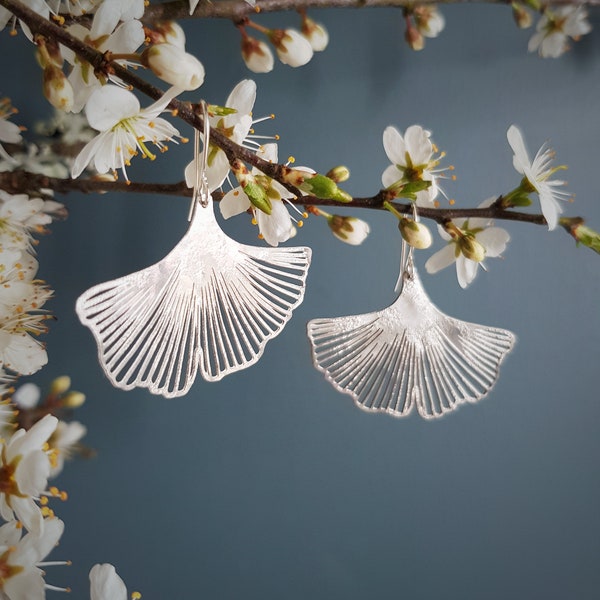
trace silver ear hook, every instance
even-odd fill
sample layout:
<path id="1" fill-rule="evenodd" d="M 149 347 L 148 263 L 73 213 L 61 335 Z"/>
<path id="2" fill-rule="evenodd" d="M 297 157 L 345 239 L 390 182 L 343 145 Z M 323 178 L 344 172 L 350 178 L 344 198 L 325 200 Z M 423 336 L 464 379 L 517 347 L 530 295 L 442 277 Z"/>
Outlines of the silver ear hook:
<path id="1" fill-rule="evenodd" d="M 400 272 L 394 290 L 396 293 L 400 294 L 403 288 L 404 282 L 413 278 L 414 272 L 413 253 L 414 249 L 402 237 L 401 257 Z M 417 222 L 419 221 L 415 201 L 412 205 L 413 219 Z"/>
<path id="2" fill-rule="evenodd" d="M 195 129 L 194 140 L 194 161 L 196 168 L 193 195 L 188 216 L 188 221 L 192 221 L 198 202 L 205 209 L 208 205 L 210 195 L 206 173 L 208 162 L 208 156 L 210 132 L 210 126 L 207 106 L 205 101 L 201 101 L 201 105 L 203 113 L 203 146 L 201 155 L 200 153 L 200 133 L 198 129 Z"/>

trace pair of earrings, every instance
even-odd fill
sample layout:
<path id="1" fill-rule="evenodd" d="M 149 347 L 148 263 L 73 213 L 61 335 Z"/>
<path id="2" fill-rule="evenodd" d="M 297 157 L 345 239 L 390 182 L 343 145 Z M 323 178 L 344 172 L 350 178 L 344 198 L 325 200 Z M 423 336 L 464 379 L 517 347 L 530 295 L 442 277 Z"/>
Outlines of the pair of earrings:
<path id="1" fill-rule="evenodd" d="M 190 212 L 190 226 L 184 237 L 163 260 L 143 270 L 90 288 L 77 300 L 76 311 L 83 324 L 90 328 L 96 340 L 100 365 L 114 386 L 124 389 L 144 387 L 153 393 L 171 397 L 187 394 L 199 370 L 205 380 L 214 381 L 258 362 L 268 341 L 278 335 L 303 299 L 311 252 L 308 247 L 262 248 L 240 244 L 225 235 L 216 221 L 206 176 L 210 130 L 207 110 L 204 106 L 204 142 Z M 351 395 L 358 407 L 404 417 L 415 407 L 424 418 L 440 416 L 466 402 L 478 401 L 490 391 L 498 376 L 500 363 L 513 346 L 516 337 L 508 331 L 460 321 L 441 313 L 426 295 L 413 262 L 412 253 L 404 243 L 397 301 L 386 309 L 368 314 L 309 321 L 308 330 L 315 366 L 337 390 Z M 196 131 L 196 155 L 199 150 L 199 135 Z"/>

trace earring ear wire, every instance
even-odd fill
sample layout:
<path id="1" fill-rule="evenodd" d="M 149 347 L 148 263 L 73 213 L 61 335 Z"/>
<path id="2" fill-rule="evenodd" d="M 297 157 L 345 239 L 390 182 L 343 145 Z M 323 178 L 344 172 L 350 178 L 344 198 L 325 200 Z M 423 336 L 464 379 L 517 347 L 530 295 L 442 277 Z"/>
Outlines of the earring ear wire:
<path id="1" fill-rule="evenodd" d="M 208 203 L 210 193 L 206 172 L 208 165 L 208 156 L 210 133 L 210 123 L 208 115 L 208 110 L 206 102 L 202 99 L 201 103 L 203 123 L 203 142 L 202 153 L 200 153 L 200 133 L 197 127 L 194 131 L 194 163 L 196 167 L 193 194 L 188 215 L 188 223 L 193 220 L 198 203 L 204 208 L 208 207 Z"/>

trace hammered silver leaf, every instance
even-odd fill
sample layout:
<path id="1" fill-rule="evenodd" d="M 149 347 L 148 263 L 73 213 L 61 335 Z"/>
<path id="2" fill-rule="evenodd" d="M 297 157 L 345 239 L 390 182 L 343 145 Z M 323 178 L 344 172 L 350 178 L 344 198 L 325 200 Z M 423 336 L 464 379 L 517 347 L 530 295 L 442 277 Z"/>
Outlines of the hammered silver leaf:
<path id="1" fill-rule="evenodd" d="M 224 234 L 215 219 L 211 201 L 206 208 L 197 207 L 187 233 L 171 253 L 158 263 L 140 271 L 90 288 L 77 300 L 76 311 L 82 323 L 91 329 L 97 343 L 100 364 L 113 385 L 123 389 L 146 387 L 150 392 L 168 397 L 182 396 L 190 389 L 198 370 L 207 381 L 217 381 L 226 375 L 250 366 L 260 358 L 267 342 L 279 333 L 303 299 L 311 252 L 309 248 L 262 248 L 240 244 Z"/>
<path id="2" fill-rule="evenodd" d="M 440 417 L 464 403 L 478 401 L 490 391 L 498 378 L 500 364 L 513 346 L 516 338 L 510 331 L 466 322 L 450 317 L 439 311 L 426 294 L 414 266 L 411 278 L 406 278 L 401 293 L 393 305 L 383 310 L 367 314 L 309 321 L 308 334 L 312 347 L 314 365 L 337 390 L 352 396 L 356 404 L 364 410 L 382 412 L 398 417 L 408 415 L 415 405 L 420 415 L 425 418 Z"/>

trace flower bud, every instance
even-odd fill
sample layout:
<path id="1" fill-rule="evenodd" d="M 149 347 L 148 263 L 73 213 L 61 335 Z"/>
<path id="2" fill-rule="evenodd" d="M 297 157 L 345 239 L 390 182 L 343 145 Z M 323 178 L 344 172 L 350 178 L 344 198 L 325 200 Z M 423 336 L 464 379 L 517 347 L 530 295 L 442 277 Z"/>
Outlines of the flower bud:
<path id="1" fill-rule="evenodd" d="M 19 409 L 31 409 L 37 406 L 41 395 L 39 387 L 33 383 L 25 383 L 18 388 L 12 397 L 12 401 Z"/>
<path id="2" fill-rule="evenodd" d="M 476 262 L 481 262 L 484 260 L 486 252 L 484 246 L 475 239 L 475 236 L 468 234 L 464 234 L 459 237 L 458 246 L 465 257 Z"/>
<path id="3" fill-rule="evenodd" d="M 281 30 L 281 29 L 269 31 L 269 36 L 271 41 L 275 47 L 278 57 L 282 63 L 286 64 L 292 67 L 298 67 L 304 65 L 310 61 L 313 55 L 313 50 L 309 41 L 296 30 L 292 29 Z"/>
<path id="4" fill-rule="evenodd" d="M 312 19 L 305 15 L 303 19 L 301 30 L 302 34 L 309 42 L 314 52 L 324 51 L 327 46 L 329 41 L 329 36 L 327 31 L 323 25 L 316 22 Z"/>
<path id="5" fill-rule="evenodd" d="M 342 202 L 351 202 L 352 198 L 348 193 L 340 189 L 334 181 L 325 175 L 304 173 L 304 180 L 297 185 L 301 190 L 322 199 L 330 199 Z M 293 168 L 291 172 L 297 172 Z"/>
<path id="6" fill-rule="evenodd" d="M 186 36 L 180 25 L 174 21 L 164 21 L 159 23 L 151 30 L 147 30 L 147 34 L 152 44 L 167 43 L 171 44 L 185 51 Z"/>
<path id="7" fill-rule="evenodd" d="M 327 172 L 326 176 L 334 181 L 334 182 L 339 183 L 343 182 L 349 179 L 350 175 L 349 169 L 345 166 L 340 165 L 331 169 Z"/>
<path id="8" fill-rule="evenodd" d="M 241 46 L 242 57 L 248 69 L 256 73 L 266 73 L 272 71 L 274 64 L 274 57 L 268 45 L 262 41 L 258 40 L 247 35 L 242 37 Z"/>
<path id="9" fill-rule="evenodd" d="M 413 15 L 418 32 L 424 36 L 430 38 L 434 38 L 438 36 L 445 27 L 445 18 L 438 10 L 436 6 L 432 5 L 422 5 L 417 7 L 413 11 Z"/>
<path id="10" fill-rule="evenodd" d="M 192 55 L 170 43 L 154 44 L 145 50 L 141 57 L 142 64 L 151 69 L 159 78 L 168 83 L 188 91 L 194 90 L 202 85 L 205 75 L 205 71 L 201 62 Z"/>
<path id="11" fill-rule="evenodd" d="M 56 108 L 68 112 L 73 108 L 74 100 L 74 95 L 72 86 L 61 69 L 53 65 L 49 65 L 44 69 L 43 76 L 43 92 L 48 101 Z"/>
<path id="12" fill-rule="evenodd" d="M 370 228 L 368 223 L 358 218 L 336 215 L 328 215 L 327 218 L 329 226 L 334 236 L 342 241 L 351 245 L 360 245 L 366 238 L 370 232 Z"/>
<path id="13" fill-rule="evenodd" d="M 411 25 L 409 25 L 406 30 L 405 35 L 405 39 L 412 50 L 419 51 L 424 48 L 424 37 L 416 28 Z"/>
<path id="14" fill-rule="evenodd" d="M 51 383 L 49 393 L 53 396 L 59 395 L 63 394 L 69 390 L 71 385 L 71 380 L 69 376 L 66 375 L 55 378 Z"/>
<path id="15" fill-rule="evenodd" d="M 408 218 L 401 218 L 398 224 L 398 227 L 403 238 L 410 246 L 419 249 L 425 249 L 431 246 L 432 242 L 432 237 L 430 231 L 425 225 Z"/>
<path id="16" fill-rule="evenodd" d="M 579 243 L 593 250 L 598 253 L 600 253 L 600 233 L 585 225 L 583 219 L 579 217 L 561 217 L 558 223 L 565 228 L 574 238 L 579 245 Z"/>
<path id="17" fill-rule="evenodd" d="M 513 18 L 518 27 L 524 29 L 529 28 L 532 24 L 532 17 L 530 13 L 526 10 L 524 6 L 516 2 L 512 2 L 512 8 Z"/>
<path id="18" fill-rule="evenodd" d="M 77 391 L 71 391 L 62 398 L 61 403 L 64 407 L 71 408 L 77 408 L 83 405 L 86 399 L 85 394 Z"/>

